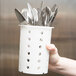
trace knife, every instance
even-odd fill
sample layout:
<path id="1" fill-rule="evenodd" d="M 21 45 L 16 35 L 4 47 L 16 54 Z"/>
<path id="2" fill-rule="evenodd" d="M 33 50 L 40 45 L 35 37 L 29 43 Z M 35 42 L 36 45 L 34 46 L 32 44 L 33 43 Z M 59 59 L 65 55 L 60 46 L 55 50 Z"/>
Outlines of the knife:
<path id="1" fill-rule="evenodd" d="M 58 10 L 58 7 L 57 9 L 56 4 L 54 4 L 54 5 L 51 9 L 51 15 L 49 20 L 49 24 L 47 25 L 52 26 L 52 24 L 57 14 Z"/>
<path id="2" fill-rule="evenodd" d="M 19 11 L 15 8 L 15 13 L 17 17 L 17 18 L 21 24 L 24 20 L 25 22 L 25 19 Z"/>
<path id="3" fill-rule="evenodd" d="M 58 12 L 58 8 L 56 8 L 53 19 L 52 18 L 51 22 L 52 24 Z"/>

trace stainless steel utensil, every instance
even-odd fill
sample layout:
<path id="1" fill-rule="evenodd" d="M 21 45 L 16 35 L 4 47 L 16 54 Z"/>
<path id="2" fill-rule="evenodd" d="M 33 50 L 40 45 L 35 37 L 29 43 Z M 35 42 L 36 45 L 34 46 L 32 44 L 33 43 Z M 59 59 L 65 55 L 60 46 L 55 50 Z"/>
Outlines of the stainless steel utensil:
<path id="1" fill-rule="evenodd" d="M 17 18 L 21 24 L 24 20 L 25 22 L 25 19 L 19 11 L 15 8 L 15 13 L 17 17 Z"/>
<path id="2" fill-rule="evenodd" d="M 44 27 L 46 23 L 46 8 L 44 8 L 41 12 L 42 24 Z"/>
<path id="3" fill-rule="evenodd" d="M 51 13 L 51 9 L 49 7 L 45 7 L 42 11 L 41 16 L 42 14 L 42 22 L 44 26 L 47 26 L 48 22 L 49 24 L 49 20 Z"/>
<path id="4" fill-rule="evenodd" d="M 38 21 L 37 23 L 36 21 L 37 25 L 41 26 L 42 24 L 42 18 L 41 11 L 42 13 L 43 3 L 45 2 L 41 1 L 41 3 L 40 8 L 37 8 L 38 14 Z"/>
<path id="5" fill-rule="evenodd" d="M 51 9 L 47 6 L 44 8 L 42 8 L 43 4 L 43 2 L 42 0 L 40 8 L 36 9 L 31 7 L 31 6 L 28 2 L 27 4 L 28 8 L 27 9 L 23 9 L 21 13 L 16 9 L 15 10 L 16 15 L 20 23 L 25 24 L 35 25 L 44 26 L 52 26 L 52 24 L 57 14 L 58 10 L 57 6 L 56 5 L 55 3 Z"/>
<path id="6" fill-rule="evenodd" d="M 55 3 L 51 9 L 53 13 L 54 12 L 57 6 Z"/>
<path id="7" fill-rule="evenodd" d="M 27 13 L 31 20 L 33 20 L 32 9 L 31 5 L 28 3 L 27 4 L 28 8 L 28 12 Z"/>
<path id="8" fill-rule="evenodd" d="M 51 13 L 51 9 L 47 6 L 46 8 L 47 20 L 47 24 L 48 24 L 50 17 Z"/>
<path id="9" fill-rule="evenodd" d="M 51 22 L 54 16 L 54 13 L 56 13 L 51 11 L 51 15 L 49 19 L 49 21 L 47 25 L 50 26 L 51 26 Z"/>
<path id="10" fill-rule="evenodd" d="M 34 26 L 38 20 L 38 11 L 34 8 L 32 9 L 33 21 Z"/>
<path id="11" fill-rule="evenodd" d="M 21 13 L 27 22 L 28 23 L 29 23 L 28 20 L 27 13 L 28 9 L 24 9 L 26 8 L 22 9 Z"/>
<path id="12" fill-rule="evenodd" d="M 58 10 L 57 5 L 55 3 L 54 5 L 51 9 L 51 15 L 49 20 L 49 24 L 47 25 L 52 26 L 52 24 L 57 14 Z"/>
<path id="13" fill-rule="evenodd" d="M 44 8 L 43 7 L 43 3 L 45 2 L 41 1 L 40 9 Z"/>
<path id="14" fill-rule="evenodd" d="M 56 6 L 56 5 L 55 3 L 51 9 L 51 13 L 49 21 L 51 22 L 52 19 L 55 12 Z"/>
<path id="15" fill-rule="evenodd" d="M 52 20 L 51 22 L 52 24 L 58 12 L 58 8 L 56 8 L 53 19 Z"/>

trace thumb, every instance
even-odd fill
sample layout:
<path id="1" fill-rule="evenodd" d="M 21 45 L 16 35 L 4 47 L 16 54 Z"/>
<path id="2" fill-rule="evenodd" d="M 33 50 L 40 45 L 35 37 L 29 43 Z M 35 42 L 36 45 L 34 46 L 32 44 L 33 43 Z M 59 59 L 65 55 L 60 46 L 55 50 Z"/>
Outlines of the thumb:
<path id="1" fill-rule="evenodd" d="M 60 55 L 59 57 L 58 51 L 54 44 L 48 44 L 50 45 L 46 45 L 47 50 L 50 52 L 50 62 L 51 64 L 55 64 L 59 61 Z"/>
<path id="2" fill-rule="evenodd" d="M 46 45 L 47 50 L 51 53 L 49 54 L 57 54 L 58 52 L 58 51 L 54 44 L 48 44 L 50 45 Z"/>

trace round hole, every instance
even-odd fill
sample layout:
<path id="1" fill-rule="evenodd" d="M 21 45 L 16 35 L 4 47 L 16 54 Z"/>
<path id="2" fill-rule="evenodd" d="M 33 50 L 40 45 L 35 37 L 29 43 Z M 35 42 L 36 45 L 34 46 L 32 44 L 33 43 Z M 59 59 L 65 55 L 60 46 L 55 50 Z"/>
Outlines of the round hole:
<path id="1" fill-rule="evenodd" d="M 27 69 L 29 69 L 29 66 L 27 66 Z"/>
<path id="2" fill-rule="evenodd" d="M 28 52 L 28 55 L 30 55 L 30 52 Z"/>
<path id="3" fill-rule="evenodd" d="M 30 47 L 30 45 L 27 46 Z"/>
<path id="4" fill-rule="evenodd" d="M 27 63 L 28 62 L 31 60 L 27 59 Z"/>
<path id="5" fill-rule="evenodd" d="M 28 32 L 29 33 L 31 33 L 30 29 Z"/>
<path id="6" fill-rule="evenodd" d="M 43 34 L 43 32 L 40 33 Z"/>
<path id="7" fill-rule="evenodd" d="M 39 49 L 40 48 L 43 46 L 39 45 Z"/>
<path id="8" fill-rule="evenodd" d="M 41 67 L 36 68 L 39 70 L 40 68 Z"/>
<path id="9" fill-rule="evenodd" d="M 40 62 L 40 60 L 37 61 Z"/>
<path id="10" fill-rule="evenodd" d="M 43 41 L 42 37 L 41 39 L 40 37 L 40 41 Z"/>
<path id="11" fill-rule="evenodd" d="M 41 51 L 39 54 L 40 57 L 41 53 Z"/>
<path id="12" fill-rule="evenodd" d="M 28 40 L 31 40 L 31 38 L 28 38 Z"/>

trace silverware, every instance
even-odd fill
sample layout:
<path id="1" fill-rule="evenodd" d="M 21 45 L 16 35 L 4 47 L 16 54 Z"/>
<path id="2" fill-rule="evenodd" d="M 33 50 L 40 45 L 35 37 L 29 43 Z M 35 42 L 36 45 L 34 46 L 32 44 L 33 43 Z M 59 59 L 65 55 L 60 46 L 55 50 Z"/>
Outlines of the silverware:
<path id="1" fill-rule="evenodd" d="M 47 18 L 48 20 L 47 16 L 48 15 L 45 16 L 44 25 L 47 26 Z"/>
<path id="2" fill-rule="evenodd" d="M 45 2 L 41 1 L 41 3 L 40 8 L 37 8 L 38 14 L 38 21 L 37 23 L 36 21 L 37 25 L 42 26 L 42 17 L 41 12 L 42 14 L 43 3 Z"/>
<path id="3" fill-rule="evenodd" d="M 57 6 L 55 3 L 51 9 L 52 12 L 54 12 Z"/>
<path id="4" fill-rule="evenodd" d="M 47 25 L 49 22 L 50 17 L 51 13 L 51 9 L 49 7 L 45 7 L 42 11 L 42 15 L 41 13 L 42 17 L 42 22 L 44 26 L 48 26 Z"/>
<path id="5" fill-rule="evenodd" d="M 29 22 L 29 24 L 33 24 L 34 23 L 34 19 L 32 9 L 31 5 L 28 3 L 27 2 L 28 9 L 27 13 L 27 17 Z"/>
<path id="6" fill-rule="evenodd" d="M 55 12 L 56 6 L 56 5 L 55 3 L 51 9 L 51 13 L 49 21 L 51 22 L 52 19 Z"/>
<path id="7" fill-rule="evenodd" d="M 22 10 L 22 14 L 26 20 L 27 22 L 28 23 L 32 25 L 35 25 L 38 20 L 38 12 L 34 7 L 33 9 L 29 3 L 27 3 L 28 9 L 24 9 Z"/>
<path id="8" fill-rule="evenodd" d="M 40 7 L 41 11 L 43 7 L 43 3 L 45 2 L 41 1 L 41 5 Z"/>
<path id="9" fill-rule="evenodd" d="M 28 25 L 27 21 L 24 21 L 19 24 L 21 25 Z"/>
<path id="10" fill-rule="evenodd" d="M 42 24 L 44 27 L 46 23 L 46 8 L 44 8 L 41 12 Z"/>
<path id="11" fill-rule="evenodd" d="M 55 3 L 54 5 L 51 9 L 51 15 L 49 21 L 48 26 L 52 26 L 52 24 L 57 14 L 58 10 L 57 5 Z"/>
<path id="12" fill-rule="evenodd" d="M 33 25 L 35 25 L 35 24 L 38 20 L 38 12 L 34 7 L 33 9 L 29 3 L 27 4 L 28 8 L 28 12 L 26 13 L 28 13 L 29 23 Z"/>
<path id="13" fill-rule="evenodd" d="M 46 7 L 46 11 L 47 17 L 47 24 L 48 24 L 50 17 L 51 13 L 51 9 L 48 7 Z"/>
<path id="14" fill-rule="evenodd" d="M 34 8 L 32 9 L 33 21 L 33 25 L 35 25 L 38 20 L 38 11 Z"/>
<path id="15" fill-rule="evenodd" d="M 42 20 L 41 11 L 43 11 L 39 8 L 37 8 L 38 14 L 38 20 L 37 25 L 42 26 Z"/>
<path id="16" fill-rule="evenodd" d="M 27 22 L 28 24 L 29 22 L 28 23 L 27 11 L 29 10 L 25 9 L 22 9 L 21 13 Z"/>
<path id="17" fill-rule="evenodd" d="M 53 19 L 52 18 L 51 24 L 52 24 L 58 12 L 58 8 L 56 8 Z"/>
<path id="18" fill-rule="evenodd" d="M 24 20 L 25 22 L 25 19 L 19 11 L 15 8 L 15 13 L 17 17 L 17 18 L 21 24 Z"/>
<path id="19" fill-rule="evenodd" d="M 31 7 L 31 6 L 28 2 L 27 4 L 28 8 L 27 9 L 23 9 L 21 13 L 16 9 L 15 10 L 16 15 L 20 23 L 23 24 L 37 25 L 42 26 L 52 26 L 52 24 L 57 14 L 58 10 L 57 6 L 56 5 L 55 3 L 54 6 L 50 9 L 47 5 L 46 7 L 42 9 L 43 3 L 43 2 L 42 0 L 40 8 L 36 9 Z"/>
<path id="20" fill-rule="evenodd" d="M 49 19 L 49 21 L 47 25 L 50 26 L 51 26 L 51 22 L 54 16 L 54 12 L 51 11 L 51 15 Z"/>
<path id="21" fill-rule="evenodd" d="M 28 9 L 27 13 L 31 20 L 33 20 L 32 9 L 31 5 L 28 3 L 27 2 Z"/>

